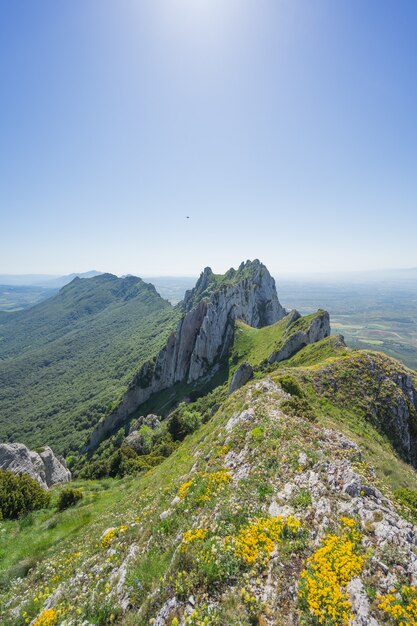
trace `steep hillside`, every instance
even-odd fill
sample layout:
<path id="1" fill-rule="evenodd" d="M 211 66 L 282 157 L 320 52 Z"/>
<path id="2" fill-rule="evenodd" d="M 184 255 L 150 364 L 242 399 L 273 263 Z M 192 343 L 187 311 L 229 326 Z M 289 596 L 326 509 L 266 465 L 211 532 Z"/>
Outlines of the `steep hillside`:
<path id="1" fill-rule="evenodd" d="M 153 286 L 135 277 L 120 279 L 107 273 L 90 279 L 75 279 L 55 296 L 25 311 L 0 317 L 0 441 L 15 440 L 32 446 L 51 445 L 56 452 L 67 453 L 82 446 L 88 433 L 110 406 L 121 397 L 134 373 L 145 360 L 157 352 L 178 320 L 181 313 L 158 295 Z"/>
<path id="2" fill-rule="evenodd" d="M 232 268 L 224 275 L 215 275 L 210 268 L 205 268 L 193 290 L 187 292 L 180 307 L 183 314 L 175 330 L 169 337 L 165 345 L 155 358 L 145 363 L 135 376 L 117 408 L 102 419 L 91 435 L 87 449 L 94 450 L 101 440 L 126 423 L 130 416 L 151 398 L 167 390 L 174 390 L 174 398 L 179 399 L 178 386 L 182 393 L 191 387 L 202 387 L 216 374 L 227 360 L 230 347 L 233 342 L 235 321 L 240 320 L 257 329 L 275 323 L 286 314 L 279 302 L 274 281 L 267 269 L 258 259 L 241 264 L 237 270 Z"/>
<path id="3" fill-rule="evenodd" d="M 190 436 L 162 464 L 141 476 L 99 483 L 79 483 L 86 496 L 80 505 L 61 514 L 50 508 L 32 515 L 30 523 L 3 521 L 0 546 L 3 555 L 1 620 L 5 625 L 42 624 L 98 624 L 210 626 L 290 625 L 363 626 L 415 624 L 417 599 L 416 511 L 417 473 L 395 453 L 379 422 L 370 419 L 367 406 L 379 401 L 395 422 L 397 402 L 387 405 L 380 393 L 382 385 L 391 381 L 390 395 L 409 391 L 415 383 L 412 373 L 392 359 L 362 352 L 337 355 L 342 346 L 325 338 L 320 343 L 325 353 L 334 347 L 334 355 L 300 367 L 279 363 L 276 370 L 252 382 L 223 400 L 207 423 Z M 375 457 L 383 459 L 389 472 L 372 465 Z M 312 352 L 308 345 L 294 356 L 299 359 L 304 351 Z"/>

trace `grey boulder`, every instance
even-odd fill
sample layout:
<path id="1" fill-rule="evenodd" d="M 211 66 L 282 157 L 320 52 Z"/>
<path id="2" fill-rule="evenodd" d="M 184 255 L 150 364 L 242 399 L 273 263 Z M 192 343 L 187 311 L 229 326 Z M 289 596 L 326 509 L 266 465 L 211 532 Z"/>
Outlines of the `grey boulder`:
<path id="1" fill-rule="evenodd" d="M 55 455 L 50 447 L 44 447 L 40 453 L 28 449 L 24 444 L 18 443 L 5 443 L 0 445 L 0 469 L 12 471 L 17 474 L 25 473 L 37 481 L 42 487 L 46 489 L 56 484 L 69 482 L 71 479 L 71 473 L 66 466 L 64 458 L 55 456 Z"/>

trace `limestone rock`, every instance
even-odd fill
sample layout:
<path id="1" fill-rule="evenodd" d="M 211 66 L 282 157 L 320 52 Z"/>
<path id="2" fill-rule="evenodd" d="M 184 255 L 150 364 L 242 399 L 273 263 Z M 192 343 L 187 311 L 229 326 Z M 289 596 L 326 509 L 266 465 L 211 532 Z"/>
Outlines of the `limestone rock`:
<path id="1" fill-rule="evenodd" d="M 67 468 L 63 458 L 55 456 L 50 447 L 44 447 L 41 453 L 29 450 L 24 444 L 16 443 L 10 444 L 0 444 L 0 469 L 12 471 L 17 474 L 26 473 L 38 482 L 42 487 L 46 489 L 55 484 L 69 482 L 71 479 L 71 473 Z"/>
<path id="2" fill-rule="evenodd" d="M 235 391 L 240 388 L 248 382 L 253 376 L 253 368 L 249 363 L 245 362 L 238 367 L 233 376 L 228 390 L 229 394 L 233 393 Z"/>
<path id="3" fill-rule="evenodd" d="M 67 467 L 63 458 L 55 456 L 51 448 L 46 446 L 40 454 L 40 457 L 43 462 L 47 486 L 49 487 L 56 484 L 69 482 L 71 479 L 71 474 Z"/>
<path id="4" fill-rule="evenodd" d="M 330 326 L 330 317 L 327 311 L 322 310 L 311 322 L 308 328 L 303 328 L 291 334 L 279 350 L 271 354 L 268 359 L 269 363 L 278 362 L 289 358 L 305 346 L 316 342 L 329 336 L 331 331 Z M 290 323 L 288 330 L 290 330 L 291 326 L 300 316 L 295 315 L 297 311 L 291 313 L 295 321 Z"/>
<path id="5" fill-rule="evenodd" d="M 193 383 L 198 380 L 212 376 L 227 353 L 233 338 L 235 320 L 239 319 L 254 327 L 260 327 L 272 324 L 283 318 L 286 312 L 279 302 L 274 280 L 263 264 L 256 260 L 242 263 L 238 270 L 231 269 L 224 275 L 219 284 L 210 267 L 205 269 L 193 290 L 187 292 L 183 304 L 184 314 L 175 331 L 168 339 L 164 348 L 160 351 L 155 360 L 145 363 L 136 375 L 115 412 L 105 417 L 97 426 L 91 436 L 87 449 L 93 449 L 103 437 L 125 421 L 132 412 L 155 393 L 166 389 L 179 382 Z"/>
<path id="6" fill-rule="evenodd" d="M 154 430 L 160 425 L 160 417 L 154 414 L 147 414 L 149 415 L 139 417 L 130 428 L 129 435 L 137 431 L 144 425 L 148 426 Z"/>

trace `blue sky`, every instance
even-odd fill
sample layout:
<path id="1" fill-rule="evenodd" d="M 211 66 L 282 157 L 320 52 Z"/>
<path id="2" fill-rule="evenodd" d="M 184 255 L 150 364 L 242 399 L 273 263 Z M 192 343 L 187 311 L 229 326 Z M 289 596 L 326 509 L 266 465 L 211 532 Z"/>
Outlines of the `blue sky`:
<path id="1" fill-rule="evenodd" d="M 65 273 L 95 269 L 117 273 L 196 275 L 206 264 L 221 272 L 244 259 L 258 257 L 275 273 L 370 269 L 417 266 L 417 3 L 413 0 L 65 0 L 0 0 L 0 273 Z"/>

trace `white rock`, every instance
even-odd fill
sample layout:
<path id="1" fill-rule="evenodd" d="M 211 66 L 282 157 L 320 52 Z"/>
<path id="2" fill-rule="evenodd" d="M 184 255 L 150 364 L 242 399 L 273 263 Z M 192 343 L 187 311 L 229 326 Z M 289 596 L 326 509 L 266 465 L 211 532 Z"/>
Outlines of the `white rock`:
<path id="1" fill-rule="evenodd" d="M 50 447 L 45 447 L 40 454 L 29 450 L 24 444 L 16 443 L 10 444 L 0 444 L 0 469 L 11 471 L 15 473 L 26 473 L 38 482 L 45 489 L 55 484 L 69 482 L 71 479 L 71 473 L 67 468 L 64 460 L 60 457 L 56 457 Z"/>

